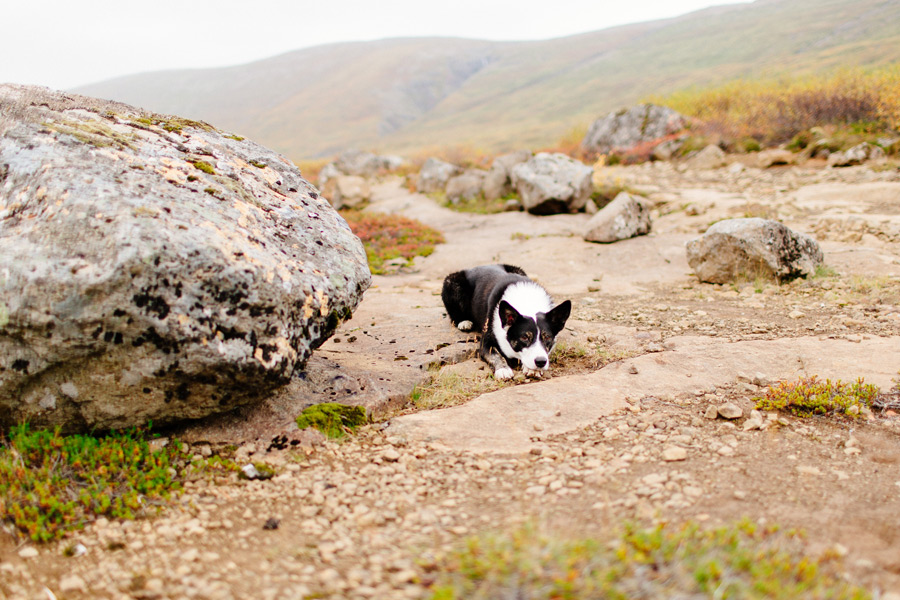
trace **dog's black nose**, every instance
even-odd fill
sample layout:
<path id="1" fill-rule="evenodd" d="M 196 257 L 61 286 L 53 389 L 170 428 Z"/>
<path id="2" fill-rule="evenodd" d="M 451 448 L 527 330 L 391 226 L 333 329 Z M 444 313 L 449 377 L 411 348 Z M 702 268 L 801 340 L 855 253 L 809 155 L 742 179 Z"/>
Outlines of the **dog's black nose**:
<path id="1" fill-rule="evenodd" d="M 547 363 L 547 359 L 543 358 L 536 358 L 535 360 L 535 364 L 537 368 L 544 368 Z"/>

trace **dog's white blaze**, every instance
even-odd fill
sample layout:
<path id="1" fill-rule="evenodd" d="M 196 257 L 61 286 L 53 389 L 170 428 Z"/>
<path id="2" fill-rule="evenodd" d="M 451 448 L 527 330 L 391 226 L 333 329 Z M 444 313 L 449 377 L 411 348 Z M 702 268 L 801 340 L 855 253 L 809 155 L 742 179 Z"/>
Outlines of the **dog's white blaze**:
<path id="1" fill-rule="evenodd" d="M 531 281 L 515 283 L 507 287 L 501 299 L 506 301 L 518 311 L 520 315 L 535 320 L 536 314 L 549 312 L 552 308 L 552 301 L 548 293 L 539 285 Z M 508 328 L 504 327 L 499 315 L 499 302 L 494 311 L 492 322 L 492 330 L 498 345 L 505 356 L 519 359 L 525 369 L 540 370 L 547 370 L 549 366 L 548 351 L 541 346 L 539 331 L 533 344 L 517 353 L 508 342 L 506 334 Z M 546 362 L 542 368 L 537 367 L 535 361 L 539 358 L 544 358 Z"/>
<path id="2" fill-rule="evenodd" d="M 536 283 L 531 281 L 524 281 L 508 286 L 504 292 L 502 299 L 506 301 L 518 311 L 520 315 L 534 318 L 540 312 L 546 313 L 552 309 L 552 301 L 548 293 L 540 286 Z"/>

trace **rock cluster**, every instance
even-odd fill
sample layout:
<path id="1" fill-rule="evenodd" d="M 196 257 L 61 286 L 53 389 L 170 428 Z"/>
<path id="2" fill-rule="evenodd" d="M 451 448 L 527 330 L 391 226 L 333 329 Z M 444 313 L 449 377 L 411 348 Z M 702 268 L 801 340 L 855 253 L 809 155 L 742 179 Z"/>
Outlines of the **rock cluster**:
<path id="1" fill-rule="evenodd" d="M 383 156 L 357 150 L 349 150 L 340 154 L 335 161 L 327 164 L 320 170 L 318 182 L 323 196 L 329 200 L 335 208 L 353 208 L 369 200 L 371 196 L 369 180 L 381 174 L 399 169 L 408 162 L 401 157 L 390 155 Z"/>
<path id="2" fill-rule="evenodd" d="M 61 424 L 67 429 L 118 428 L 196 418 L 253 402 L 287 381 L 359 302 L 371 279 L 362 245 L 343 220 L 287 159 L 248 140 L 222 133 L 206 124 L 144 112 L 129 106 L 36 88 L 0 85 L 0 241 L 0 426 L 26 421 L 38 426 Z"/>

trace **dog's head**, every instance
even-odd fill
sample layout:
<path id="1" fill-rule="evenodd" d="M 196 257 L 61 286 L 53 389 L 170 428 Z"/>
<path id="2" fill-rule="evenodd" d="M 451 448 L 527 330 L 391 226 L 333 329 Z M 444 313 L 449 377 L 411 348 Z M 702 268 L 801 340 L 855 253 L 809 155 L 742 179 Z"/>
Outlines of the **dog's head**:
<path id="1" fill-rule="evenodd" d="M 537 370 L 545 370 L 549 368 L 549 355 L 555 343 L 555 338 L 563 328 L 571 312 L 571 303 L 568 299 L 545 313 L 539 311 L 534 317 L 522 315 L 510 304 L 504 300 L 498 304 L 498 313 L 509 349 L 503 348 L 504 344 L 499 340 L 501 347 L 507 351 L 512 350 L 511 358 L 516 358 L 521 361 L 524 369 Z"/>

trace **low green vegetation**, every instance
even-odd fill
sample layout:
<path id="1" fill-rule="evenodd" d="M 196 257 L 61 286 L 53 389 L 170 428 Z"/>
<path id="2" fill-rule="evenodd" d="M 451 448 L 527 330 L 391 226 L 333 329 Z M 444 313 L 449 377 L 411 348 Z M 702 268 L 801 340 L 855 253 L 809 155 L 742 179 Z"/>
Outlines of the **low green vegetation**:
<path id="1" fill-rule="evenodd" d="M 390 215 L 349 210 L 340 212 L 354 233 L 360 238 L 366 251 L 369 267 L 373 274 L 384 274 L 387 270 L 387 262 L 401 257 L 409 265 L 415 256 L 428 256 L 433 252 L 436 245 L 444 242 L 443 235 L 438 231 L 416 220 L 397 215 Z"/>
<path id="2" fill-rule="evenodd" d="M 442 370 L 433 374 L 431 378 L 424 383 L 417 385 L 410 394 L 410 401 L 417 410 L 430 410 L 450 407 L 460 405 L 473 398 L 512 385 L 513 381 L 501 381 L 487 375 L 482 371 L 463 373 L 446 370 Z"/>
<path id="3" fill-rule="evenodd" d="M 789 411 L 797 416 L 806 417 L 818 415 L 832 414 L 858 417 L 864 408 L 869 409 L 880 392 L 877 386 L 865 383 L 861 377 L 855 383 L 845 384 L 839 380 L 832 382 L 829 378 L 822 382 L 815 376 L 788 382 L 783 382 L 769 388 L 765 397 L 754 399 L 757 401 L 756 408 L 760 410 L 778 410 Z"/>
<path id="4" fill-rule="evenodd" d="M 863 599 L 871 597 L 866 590 L 847 583 L 841 576 L 840 563 L 832 556 L 810 557 L 802 552 L 800 536 L 779 532 L 776 527 L 761 527 L 744 520 L 731 526 L 705 530 L 693 522 L 680 526 L 662 525 L 648 529 L 626 524 L 612 541 L 589 538 L 564 539 L 558 536 L 542 535 L 530 526 L 496 535 L 471 538 L 464 547 L 439 563 L 431 600 L 485 600 L 499 598 L 526 598 L 532 600 L 667 598 L 793 599 L 800 598 Z"/>
<path id="5" fill-rule="evenodd" d="M 445 207 L 458 212 L 478 214 L 495 214 L 507 211 L 506 204 L 511 200 L 519 200 L 518 195 L 513 193 L 491 200 L 487 200 L 481 193 L 477 197 L 467 198 L 461 198 L 454 202 L 447 199 L 445 192 L 440 191 L 427 194 L 439 204 Z"/>
<path id="6" fill-rule="evenodd" d="M 320 431 L 329 438 L 334 439 L 343 438 L 346 434 L 355 432 L 357 428 L 367 423 L 368 419 L 365 408 L 358 406 L 350 406 L 337 403 L 322 403 L 307 407 L 296 420 L 299 429 L 305 429 L 312 427 Z"/>
<path id="7" fill-rule="evenodd" d="M 0 520 L 12 524 L 15 530 L 35 541 L 46 541 L 62 537 L 69 531 L 80 528 L 98 517 L 133 519 L 181 491 L 182 486 L 178 474 L 186 464 L 186 456 L 181 452 L 179 443 L 170 443 L 158 449 L 152 448 L 143 431 L 133 430 L 96 437 L 89 435 L 62 435 L 59 430 L 32 430 L 27 424 L 12 428 L 0 448 Z"/>

